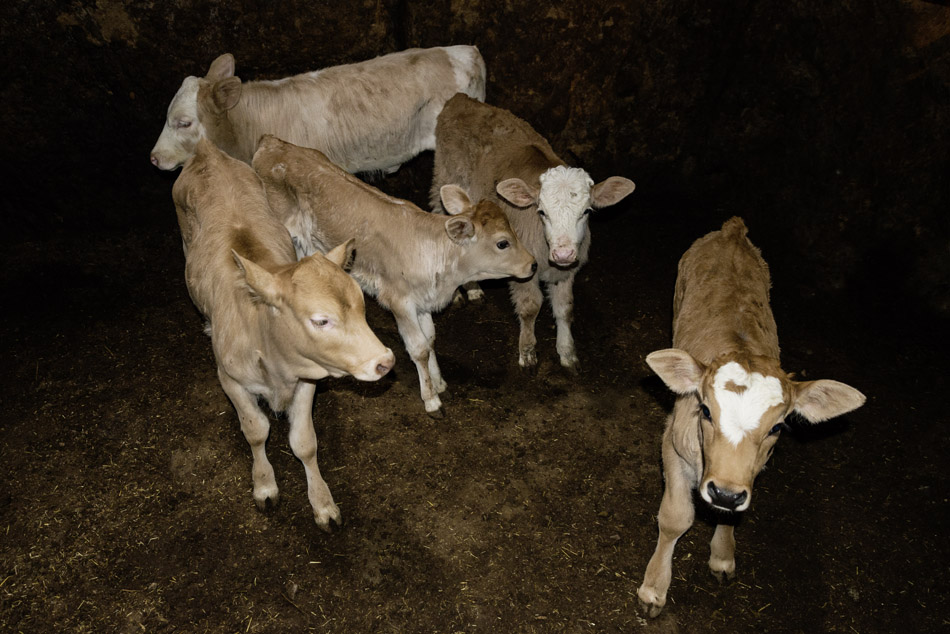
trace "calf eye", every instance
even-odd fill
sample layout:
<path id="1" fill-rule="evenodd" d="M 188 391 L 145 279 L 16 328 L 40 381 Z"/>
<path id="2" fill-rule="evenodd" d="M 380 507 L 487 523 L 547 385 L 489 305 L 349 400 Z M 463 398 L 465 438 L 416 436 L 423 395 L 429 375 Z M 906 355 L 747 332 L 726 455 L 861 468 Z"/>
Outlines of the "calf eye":
<path id="1" fill-rule="evenodd" d="M 784 430 L 788 429 L 788 426 L 784 422 L 780 422 L 773 426 L 770 431 L 768 435 L 775 435 L 779 433 Z"/>
<path id="2" fill-rule="evenodd" d="M 192 121 L 188 120 L 180 120 L 182 121 L 178 121 L 177 126 L 179 128 L 187 128 L 191 126 L 192 125 Z"/>
<path id="3" fill-rule="evenodd" d="M 711 414 L 709 408 L 704 404 L 700 404 L 700 410 L 704 418 L 711 421 Z"/>
<path id="4" fill-rule="evenodd" d="M 496 247 L 501 250 L 503 250 L 509 248 L 510 244 L 511 243 L 507 240 L 500 240 L 500 241 L 496 243 Z"/>
<path id="5" fill-rule="evenodd" d="M 329 318 L 317 318 L 315 319 L 311 319 L 311 322 L 314 327 L 318 329 L 325 329 L 329 327 L 331 323 Z"/>

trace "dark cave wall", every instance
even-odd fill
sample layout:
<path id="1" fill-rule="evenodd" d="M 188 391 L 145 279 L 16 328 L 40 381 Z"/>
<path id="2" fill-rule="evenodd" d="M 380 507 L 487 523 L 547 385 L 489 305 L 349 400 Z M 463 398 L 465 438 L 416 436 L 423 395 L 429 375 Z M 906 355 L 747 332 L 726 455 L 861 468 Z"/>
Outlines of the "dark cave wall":
<path id="1" fill-rule="evenodd" d="M 0 8 L 4 76 L 0 112 L 4 143 L 0 162 L 9 187 L 1 205 L 10 240 L 36 239 L 51 233 L 146 225 L 166 210 L 154 202 L 167 194 L 174 176 L 157 172 L 146 157 L 159 133 L 167 104 L 185 74 L 203 74 L 211 60 L 225 50 L 235 54 L 242 79 L 272 78 L 416 46 L 474 42 L 482 51 L 489 69 L 488 100 L 528 119 L 569 160 L 584 166 L 598 179 L 617 172 L 635 179 L 640 202 L 670 206 L 683 215 L 684 229 L 698 236 L 732 214 L 743 214 L 766 254 L 819 293 L 897 285 L 943 315 L 950 314 L 950 8 L 914 0 L 820 1 L 703 3 L 695 1 L 627 2 L 568 0 L 556 6 L 493 0 L 322 2 L 143 2 L 127 0 L 10 2 Z"/>

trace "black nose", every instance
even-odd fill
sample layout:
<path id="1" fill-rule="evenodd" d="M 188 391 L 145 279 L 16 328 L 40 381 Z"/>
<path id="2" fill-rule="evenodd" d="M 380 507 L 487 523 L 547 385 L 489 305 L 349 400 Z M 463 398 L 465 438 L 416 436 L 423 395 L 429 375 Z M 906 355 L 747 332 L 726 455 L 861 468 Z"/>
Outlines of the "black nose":
<path id="1" fill-rule="evenodd" d="M 537 271 L 538 265 L 536 261 L 534 262 L 533 262 L 531 267 L 532 273 L 535 273 Z"/>
<path id="2" fill-rule="evenodd" d="M 716 506 L 730 510 L 734 510 L 744 503 L 748 497 L 748 492 L 742 491 L 737 493 L 727 490 L 721 489 L 711 481 L 707 484 L 707 491 L 712 502 Z"/>

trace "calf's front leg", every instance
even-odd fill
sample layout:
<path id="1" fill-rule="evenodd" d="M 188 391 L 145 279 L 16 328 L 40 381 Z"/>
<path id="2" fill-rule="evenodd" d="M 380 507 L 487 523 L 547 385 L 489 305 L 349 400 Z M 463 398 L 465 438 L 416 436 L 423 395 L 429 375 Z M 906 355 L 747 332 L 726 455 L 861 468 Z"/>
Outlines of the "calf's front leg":
<path id="1" fill-rule="evenodd" d="M 326 532 L 330 532 L 330 519 L 338 525 L 342 525 L 342 517 L 329 489 L 320 472 L 317 460 L 317 441 L 313 425 L 312 414 L 313 397 L 315 392 L 315 384 L 309 381 L 298 381 L 287 415 L 290 423 L 289 443 L 294 453 L 304 466 L 307 481 L 308 497 L 313 511 L 316 524 Z"/>
<path id="2" fill-rule="evenodd" d="M 434 348 L 435 334 L 433 318 L 431 313 L 426 312 L 418 314 L 419 323 L 426 338 L 428 347 L 430 351 L 428 363 L 428 367 L 431 380 L 433 387 L 437 394 L 441 394 L 447 389 L 447 385 L 441 373 Z"/>
<path id="3" fill-rule="evenodd" d="M 520 323 L 519 346 L 519 366 L 530 372 L 536 371 L 537 363 L 536 348 L 535 323 L 543 302 L 543 295 L 536 275 L 531 279 L 525 282 L 511 282 L 509 286 L 512 300 Z"/>
<path id="4" fill-rule="evenodd" d="M 718 524 L 710 544 L 710 553 L 709 566 L 711 573 L 721 582 L 735 577 L 735 548 L 734 525 Z"/>
<path id="5" fill-rule="evenodd" d="M 409 305 L 393 306 L 393 313 L 396 320 L 398 329 L 408 352 L 416 366 L 419 378 L 421 396 L 426 411 L 432 418 L 439 418 L 443 417 L 442 404 L 434 385 L 430 373 L 430 357 L 433 353 L 426 335 L 420 322 L 416 307 Z"/>
<path id="6" fill-rule="evenodd" d="M 273 468 L 266 455 L 265 446 L 269 433 L 269 422 L 266 416 L 259 408 L 256 397 L 247 391 L 239 382 L 234 379 L 219 365 L 218 370 L 218 377 L 224 391 L 234 406 L 239 418 L 242 431 L 251 448 L 252 458 L 253 497 L 258 508 L 263 511 L 270 505 L 276 505 L 279 493 L 274 474 Z"/>
<path id="7" fill-rule="evenodd" d="M 690 484 L 684 474 L 684 466 L 673 448 L 664 442 L 663 454 L 664 472 L 666 483 L 658 515 L 659 534 L 656 548 L 647 566 L 643 582 L 637 593 L 643 611 L 650 618 L 656 617 L 665 606 L 672 573 L 672 556 L 677 541 L 693 524 L 695 512 L 692 499 Z"/>
<path id="8" fill-rule="evenodd" d="M 556 324 L 557 333 L 556 348 L 560 358 L 561 365 L 575 374 L 579 370 L 579 364 L 571 329 L 573 318 L 573 282 L 575 277 L 572 273 L 567 279 L 548 286 L 548 291 Z"/>

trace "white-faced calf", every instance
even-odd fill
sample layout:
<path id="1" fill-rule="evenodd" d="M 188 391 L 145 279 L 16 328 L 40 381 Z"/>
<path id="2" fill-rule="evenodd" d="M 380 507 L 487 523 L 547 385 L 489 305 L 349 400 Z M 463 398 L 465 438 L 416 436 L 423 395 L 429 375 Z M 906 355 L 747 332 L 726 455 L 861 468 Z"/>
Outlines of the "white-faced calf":
<path id="1" fill-rule="evenodd" d="M 329 250 L 351 235 L 355 238 L 358 257 L 351 272 L 366 292 L 376 296 L 382 306 L 392 311 L 406 348 L 418 371 L 421 395 L 427 412 L 434 417 L 442 416 L 440 395 L 446 388 L 433 348 L 435 335 L 432 313 L 446 307 L 457 287 L 469 281 L 510 277 L 529 278 L 536 269 L 535 259 L 521 244 L 498 205 L 488 201 L 472 202 L 462 189 L 452 184 L 441 188 L 441 197 L 450 217 L 426 213 L 408 201 L 393 198 L 340 169 L 319 151 L 299 147 L 270 136 L 263 138 L 252 164 L 262 179 L 273 210 L 290 230 L 300 255 Z"/>
<path id="2" fill-rule="evenodd" d="M 278 487 L 264 448 L 269 431 L 268 418 L 257 403 L 262 396 L 275 411 L 286 411 L 290 425 L 290 446 L 305 468 L 310 502 L 317 525 L 328 531 L 330 520 L 341 522 L 341 514 L 319 470 L 312 411 L 316 379 L 352 375 L 359 380 L 376 381 L 394 366 L 394 354 L 379 341 L 366 323 L 363 296 L 357 284 L 340 268 L 353 256 L 353 241 L 344 242 L 325 256 L 317 254 L 298 261 L 289 234 L 269 209 L 260 181 L 249 166 L 222 153 L 207 140 L 199 140 L 194 156 L 187 162 L 172 189 L 186 256 L 185 275 L 189 293 L 208 323 L 221 386 L 235 407 L 253 456 L 253 496 L 259 508 L 278 501 Z"/>
<path id="3" fill-rule="evenodd" d="M 443 184 L 456 183 L 465 188 L 473 199 L 486 199 L 497 203 L 503 209 L 522 242 L 538 262 L 538 273 L 531 280 L 510 282 L 510 293 L 520 322 L 519 365 L 533 371 L 537 366 L 535 324 L 543 302 L 541 283 L 546 285 L 557 326 L 556 347 L 561 365 L 573 371 L 579 366 L 571 329 L 573 318 L 573 285 L 576 274 L 587 260 L 590 243 L 588 217 L 590 210 L 615 205 L 634 190 L 634 182 L 616 175 L 596 184 L 584 169 L 568 167 L 554 152 L 548 142 L 526 122 L 505 110 L 481 103 L 460 93 L 448 101 L 439 116 L 437 127 L 434 175 L 430 201 L 434 210 L 441 210 L 440 192 Z M 468 289 L 470 300 L 479 297 L 482 291 L 470 285 Z"/>
<path id="4" fill-rule="evenodd" d="M 164 171 L 178 168 L 193 152 L 198 139 L 207 138 L 230 155 L 249 164 L 262 134 L 272 134 L 299 145 L 318 148 L 347 171 L 395 171 L 399 165 L 422 151 L 434 149 L 436 119 L 445 101 L 459 91 L 481 100 L 485 98 L 485 64 L 474 46 L 453 46 L 401 51 L 358 63 L 336 66 L 274 81 L 242 81 L 234 76 L 235 60 L 229 53 L 215 59 L 204 78 L 187 76 L 168 107 L 166 123 L 151 153 L 151 162 Z"/>
<path id="5" fill-rule="evenodd" d="M 697 489 L 705 503 L 722 512 L 743 512 L 751 503 L 753 481 L 770 457 L 786 417 L 794 411 L 814 424 L 848 412 L 864 404 L 864 394 L 849 386 L 833 380 L 795 381 L 780 368 L 777 330 L 769 303 L 770 275 L 758 249 L 748 240 L 746 227 L 740 218 L 731 218 L 718 230 L 698 239 L 681 258 L 674 293 L 673 348 L 648 354 L 647 363 L 678 396 L 663 437 L 662 454 L 665 488 L 658 515 L 659 535 L 655 552 L 649 562 L 638 596 L 645 613 L 653 618 L 664 608 L 671 579 L 672 554 L 678 538 L 694 524 L 693 491 Z M 735 575 L 735 542 L 732 524 L 718 524 L 710 545 L 709 568 L 719 579 Z"/>

